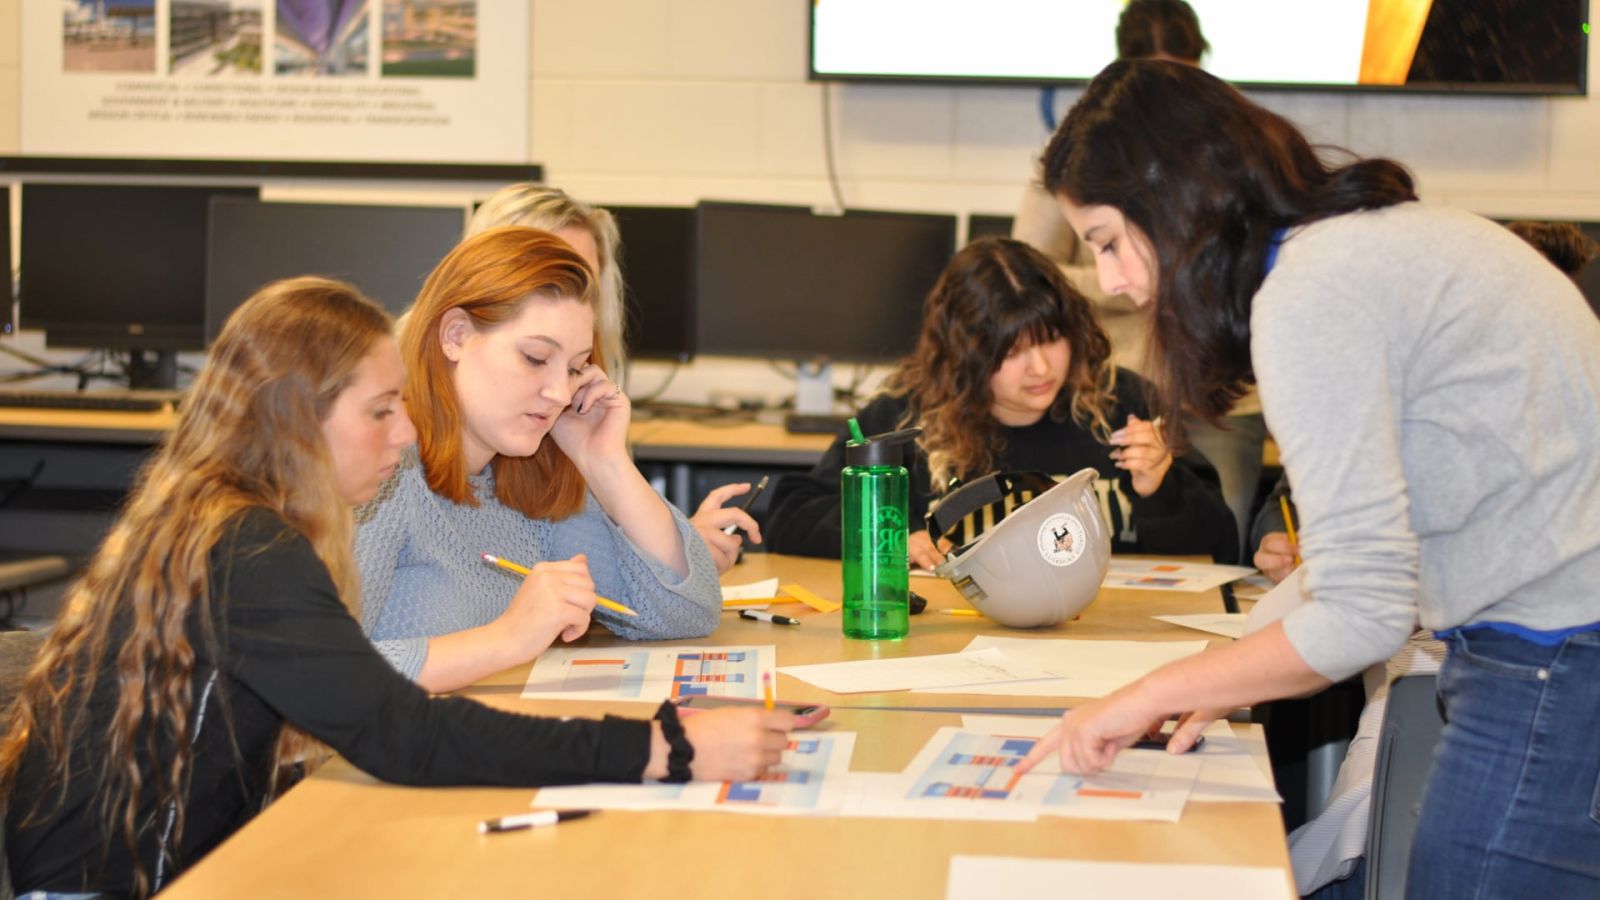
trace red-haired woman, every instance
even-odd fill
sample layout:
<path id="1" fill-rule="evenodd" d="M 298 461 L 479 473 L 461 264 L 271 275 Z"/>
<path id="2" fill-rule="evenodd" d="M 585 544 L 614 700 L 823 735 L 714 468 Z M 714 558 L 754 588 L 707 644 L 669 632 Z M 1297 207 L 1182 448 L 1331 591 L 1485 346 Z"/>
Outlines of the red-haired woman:
<path id="1" fill-rule="evenodd" d="M 656 493 L 634 465 L 626 448 L 630 401 L 605 374 L 595 317 L 597 289 L 586 262 L 565 241 L 537 229 L 507 226 L 475 234 L 450 252 L 428 278 L 401 331 L 401 350 L 408 368 L 406 400 L 418 432 L 417 453 L 405 455 L 396 475 L 373 502 L 359 510 L 356 555 L 363 585 L 364 623 L 377 646 L 398 670 L 436 693 L 451 690 L 535 657 L 559 637 L 570 641 L 587 630 L 598 594 L 623 601 L 639 615 L 630 618 L 601 609 L 597 614 L 613 632 L 633 640 L 701 637 L 716 628 L 722 609 L 716 569 L 705 545 L 682 515 Z M 485 552 L 533 568 L 523 579 L 482 562 Z"/>

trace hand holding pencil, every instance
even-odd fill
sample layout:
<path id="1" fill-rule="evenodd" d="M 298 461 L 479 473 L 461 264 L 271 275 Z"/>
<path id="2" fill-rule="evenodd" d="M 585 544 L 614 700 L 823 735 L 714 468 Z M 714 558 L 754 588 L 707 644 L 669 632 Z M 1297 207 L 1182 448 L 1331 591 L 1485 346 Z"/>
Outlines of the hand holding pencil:
<path id="1" fill-rule="evenodd" d="M 507 641 L 519 649 L 523 658 L 531 658 L 547 649 L 558 637 L 568 643 L 583 635 L 588 629 L 592 612 L 598 600 L 584 554 L 580 554 L 570 559 L 538 563 L 531 569 L 519 566 L 526 574 L 506 610 L 492 625 L 503 632 Z M 507 567 L 502 560 L 495 564 Z"/>

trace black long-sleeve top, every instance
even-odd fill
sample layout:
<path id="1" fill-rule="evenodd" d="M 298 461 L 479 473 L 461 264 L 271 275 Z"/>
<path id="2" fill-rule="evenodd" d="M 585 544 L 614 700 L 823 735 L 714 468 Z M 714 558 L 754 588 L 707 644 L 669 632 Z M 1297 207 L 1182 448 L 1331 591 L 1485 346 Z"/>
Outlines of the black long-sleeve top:
<path id="1" fill-rule="evenodd" d="M 277 735 L 285 721 L 300 727 L 376 778 L 401 784 L 524 786 L 641 779 L 650 750 L 650 727 L 646 721 L 615 718 L 564 721 L 499 712 L 465 698 L 432 697 L 381 658 L 341 602 L 328 572 L 305 539 L 271 512 L 255 509 L 235 521 L 211 555 L 216 648 L 202 639 L 198 612 L 192 613 L 188 636 L 195 649 L 192 730 L 198 713 L 204 714 L 193 748 L 182 838 L 171 846 L 177 864 L 162 868 L 162 885 L 246 823 L 263 804 Z M 48 762 L 37 748 L 29 748 L 8 803 L 6 845 L 17 892 L 32 890 L 130 892 L 133 859 L 121 834 L 108 834 L 97 805 L 98 774 L 107 766 L 103 736 L 115 707 L 114 639 L 88 707 L 87 725 L 76 740 L 67 790 L 48 780 Z M 156 806 L 148 786 L 172 755 L 171 739 L 163 739 L 153 755 L 135 746 L 143 785 L 137 855 L 152 879 L 157 871 L 158 843 L 171 811 Z M 25 815 L 42 799 L 43 815 L 23 824 Z"/>
<path id="2" fill-rule="evenodd" d="M 1100 473 L 1096 483 L 1111 532 L 1113 553 L 1208 554 L 1221 563 L 1237 561 L 1237 528 L 1208 463 L 1194 450 L 1176 459 L 1158 489 L 1148 497 L 1140 497 L 1132 487 L 1132 474 L 1118 468 L 1109 453 L 1115 448 L 1099 442 L 1089 430 L 1069 419 L 1059 423 L 1046 416 L 1030 426 L 1000 428 L 1005 444 L 994 460 L 995 471 L 1039 470 L 1063 478 L 1087 466 Z M 840 474 L 844 466 L 844 438 L 839 438 L 809 474 L 783 476 L 775 491 L 762 535 L 772 552 L 835 558 L 841 553 L 841 507 Z M 905 398 L 879 395 L 856 415 L 863 432 L 870 435 L 902 428 L 909 405 Z M 1130 414 L 1149 419 L 1139 377 L 1119 368 L 1114 389 L 1116 400 L 1109 419 L 1114 429 L 1124 424 Z M 917 531 L 934 498 L 927 455 L 919 450 L 911 467 L 910 522 Z M 983 476 L 986 472 L 961 473 L 963 481 Z M 968 523 L 967 541 L 982 530 Z M 995 508 L 994 522 L 1003 518 L 1004 509 Z"/>

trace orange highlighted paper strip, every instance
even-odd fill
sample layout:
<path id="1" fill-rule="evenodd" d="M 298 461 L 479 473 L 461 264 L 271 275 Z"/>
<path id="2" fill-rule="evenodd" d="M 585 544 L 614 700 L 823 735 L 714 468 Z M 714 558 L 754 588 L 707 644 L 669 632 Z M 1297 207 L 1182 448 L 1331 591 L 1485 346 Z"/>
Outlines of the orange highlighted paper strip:
<path id="1" fill-rule="evenodd" d="M 780 587 L 781 592 L 822 613 L 828 613 L 836 611 L 842 608 L 842 603 L 828 600 L 816 594 L 797 584 L 785 584 Z"/>

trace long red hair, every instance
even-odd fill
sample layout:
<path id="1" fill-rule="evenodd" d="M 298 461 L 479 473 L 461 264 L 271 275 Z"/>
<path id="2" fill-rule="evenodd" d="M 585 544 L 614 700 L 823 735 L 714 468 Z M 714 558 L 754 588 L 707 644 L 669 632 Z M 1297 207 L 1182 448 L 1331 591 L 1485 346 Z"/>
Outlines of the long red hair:
<path id="1" fill-rule="evenodd" d="M 463 419 L 449 360 L 445 357 L 438 334 L 445 314 L 460 308 L 481 331 L 514 320 L 527 302 L 577 299 L 594 309 L 596 302 L 595 280 L 586 263 L 566 242 L 549 233 L 532 228 L 509 226 L 485 231 L 464 240 L 444 258 L 429 276 L 401 328 L 400 345 L 407 367 L 406 405 L 418 434 L 419 453 L 431 491 L 455 503 L 477 505 L 468 482 L 462 443 Z M 553 440 L 545 440 L 531 457 L 496 456 L 492 461 L 496 497 L 501 503 L 534 519 L 560 519 L 581 511 L 586 487 L 574 464 Z M 592 358 L 598 366 L 605 357 L 598 328 Z"/>

